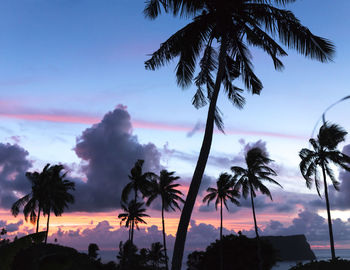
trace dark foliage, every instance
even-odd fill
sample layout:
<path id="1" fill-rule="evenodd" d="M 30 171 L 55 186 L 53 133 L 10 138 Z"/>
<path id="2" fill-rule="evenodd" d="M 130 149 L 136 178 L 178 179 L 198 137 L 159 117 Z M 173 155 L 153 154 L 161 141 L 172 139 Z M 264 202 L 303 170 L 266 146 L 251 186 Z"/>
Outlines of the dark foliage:
<path id="1" fill-rule="evenodd" d="M 222 243 L 223 247 L 223 270 L 247 270 L 258 269 L 257 246 L 257 240 L 249 238 L 243 235 L 235 236 L 237 235 L 229 235 L 223 237 Z M 188 266 L 187 270 L 210 270 L 215 269 L 219 266 L 220 252 L 220 247 L 221 243 L 218 239 L 216 242 L 212 243 L 207 247 L 205 252 L 200 252 L 196 251 L 188 255 L 187 267 Z M 261 239 L 261 250 L 263 261 L 263 270 L 270 270 L 277 260 L 276 252 L 269 242 Z"/>
<path id="2" fill-rule="evenodd" d="M 301 263 L 289 269 L 292 270 L 346 270 L 350 269 L 350 261 L 336 258 L 337 259 L 326 261 L 316 261 L 304 264 Z"/>

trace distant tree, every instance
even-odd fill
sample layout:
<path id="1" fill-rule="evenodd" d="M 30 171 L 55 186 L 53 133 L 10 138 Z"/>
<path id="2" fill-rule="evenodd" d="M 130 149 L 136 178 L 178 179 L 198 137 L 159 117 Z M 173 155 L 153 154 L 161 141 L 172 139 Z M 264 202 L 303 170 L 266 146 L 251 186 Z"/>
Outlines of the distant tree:
<path id="1" fill-rule="evenodd" d="M 45 239 L 46 244 L 49 231 L 50 215 L 52 211 L 56 216 L 61 216 L 66 208 L 68 208 L 68 204 L 74 203 L 74 197 L 69 191 L 75 190 L 75 183 L 70 181 L 66 179 L 67 172 L 63 173 L 64 167 L 63 165 L 53 165 L 48 170 L 48 176 L 44 182 L 44 190 L 45 194 L 42 206 L 44 215 L 47 215 L 47 231 Z"/>
<path id="2" fill-rule="evenodd" d="M 278 182 L 270 177 L 277 176 L 275 171 L 270 167 L 268 166 L 272 161 L 259 147 L 254 147 L 247 152 L 245 158 L 246 168 L 235 166 L 231 167 L 231 170 L 235 173 L 234 177 L 236 180 L 235 189 L 240 190 L 244 198 L 246 198 L 250 195 L 253 214 L 254 223 L 256 236 L 259 240 L 258 228 L 256 220 L 255 208 L 254 203 L 254 199 L 256 196 L 256 191 L 259 191 L 263 194 L 268 195 L 272 201 L 272 196 L 270 190 L 261 182 L 265 181 L 282 187 Z"/>
<path id="3" fill-rule="evenodd" d="M 88 255 L 91 259 L 96 260 L 98 259 L 99 253 L 98 255 L 99 248 L 97 244 L 95 243 L 90 243 L 88 247 Z"/>
<path id="4" fill-rule="evenodd" d="M 119 262 L 117 270 L 127 270 L 136 269 L 134 270 L 140 269 L 140 255 L 136 252 L 138 252 L 138 248 L 129 240 L 123 244 L 122 240 L 119 244 L 119 254 L 118 252 L 117 258 Z"/>
<path id="5" fill-rule="evenodd" d="M 245 199 L 250 195 L 254 222 L 255 231 L 258 242 L 258 256 L 260 259 L 260 264 L 258 269 L 262 270 L 263 259 L 261 255 L 260 241 L 257 224 L 255 211 L 254 200 L 256 196 L 256 191 L 259 191 L 263 194 L 268 195 L 272 201 L 272 196 L 269 190 L 262 182 L 265 181 L 275 184 L 283 188 L 278 182 L 270 177 L 277 176 L 275 171 L 271 167 L 267 166 L 273 161 L 268 158 L 267 154 L 258 147 L 254 147 L 247 152 L 245 158 L 246 168 L 235 166 L 231 167 L 231 169 L 234 173 L 234 176 L 237 181 L 235 185 L 235 189 L 242 190 L 242 194 Z"/>
<path id="6" fill-rule="evenodd" d="M 319 196 L 321 197 L 320 190 L 321 185 L 318 170 L 320 167 L 323 177 L 323 183 L 327 210 L 329 231 L 332 259 L 336 258 L 335 254 L 333 234 L 329 200 L 328 193 L 328 187 L 326 178 L 327 174 L 331 180 L 334 187 L 338 192 L 339 188 L 339 184 L 334 175 L 331 164 L 339 166 L 347 171 L 350 171 L 350 157 L 337 150 L 338 144 L 344 141 L 347 133 L 343 128 L 335 124 L 326 123 L 321 126 L 317 139 L 311 138 L 309 141 L 313 148 L 313 150 L 311 150 L 304 148 L 300 151 L 299 155 L 301 159 L 300 166 L 301 173 L 306 181 L 306 185 L 310 190 L 312 187 L 312 183 L 314 182 Z"/>
<path id="7" fill-rule="evenodd" d="M 38 233 L 39 227 L 39 222 L 44 200 L 46 195 L 44 188 L 45 182 L 49 176 L 48 175 L 48 170 L 51 164 L 47 164 L 44 168 L 41 173 L 37 172 L 27 172 L 26 175 L 27 179 L 31 182 L 31 192 L 26 195 L 18 200 L 12 205 L 11 210 L 12 214 L 16 217 L 19 213 L 20 210 L 23 206 L 23 212 L 26 222 L 30 217 L 30 223 L 37 224 L 36 228 L 36 232 Z"/>
<path id="8" fill-rule="evenodd" d="M 222 241 L 218 240 L 210 244 L 203 253 L 196 251 L 188 255 L 187 266 L 187 270 L 212 270 L 218 268 L 218 262 L 220 255 L 220 246 L 223 246 L 224 265 L 223 270 L 254 270 L 259 268 L 259 259 L 257 256 L 258 240 L 249 238 L 243 235 L 239 236 L 233 235 L 223 236 Z M 277 260 L 277 253 L 269 242 L 262 239 L 260 243 L 262 252 L 263 263 L 262 268 L 264 270 L 270 270 Z"/>
<path id="9" fill-rule="evenodd" d="M 120 224 L 121 226 L 124 222 L 126 228 L 129 228 L 129 238 L 128 240 L 130 241 L 131 245 L 133 245 L 133 241 L 134 229 L 135 225 L 138 230 L 139 230 L 138 224 L 141 223 L 148 224 L 142 219 L 145 217 L 149 217 L 149 215 L 145 214 L 146 210 L 147 209 L 143 208 L 144 203 L 140 202 L 136 202 L 135 200 L 131 200 L 127 206 L 125 203 L 121 202 L 121 206 L 124 211 L 124 213 L 120 213 L 117 217 L 121 219 Z"/>
<path id="10" fill-rule="evenodd" d="M 166 170 L 162 170 L 159 176 L 153 177 L 151 183 L 151 191 L 146 204 L 148 206 L 159 196 L 161 200 L 162 227 L 163 237 L 163 243 L 165 255 L 166 265 L 166 269 L 169 270 L 168 264 L 168 260 L 166 244 L 166 239 L 164 211 L 176 211 L 176 209 L 181 210 L 178 202 L 185 202 L 182 198 L 183 194 L 177 188 L 181 185 L 174 182 L 180 178 L 178 176 L 174 176 L 175 172 L 169 172 Z"/>
<path id="11" fill-rule="evenodd" d="M 134 200 L 137 201 L 138 197 L 138 192 L 140 191 L 143 196 L 145 196 L 149 193 L 150 185 L 150 179 L 155 176 L 153 173 L 149 172 L 144 173 L 143 174 L 142 169 L 144 162 L 144 160 L 138 160 L 135 164 L 133 168 L 132 168 L 129 176 L 130 182 L 123 188 L 122 193 L 122 201 L 127 203 L 129 195 L 133 189 L 134 193 Z"/>
<path id="12" fill-rule="evenodd" d="M 159 242 L 155 242 L 157 243 L 152 243 L 150 249 L 147 249 L 147 255 L 146 253 L 147 258 L 147 262 L 148 262 L 152 269 L 162 269 L 161 265 L 165 265 L 166 261 L 166 257 L 165 252 L 163 245 Z"/>
<path id="13" fill-rule="evenodd" d="M 203 198 L 203 202 L 207 202 L 208 206 L 211 201 L 215 200 L 215 208 L 217 211 L 217 207 L 220 203 L 220 240 L 222 240 L 223 222 L 223 203 L 228 211 L 227 200 L 239 206 L 239 201 L 235 198 L 239 198 L 239 192 L 233 188 L 235 182 L 233 182 L 232 176 L 226 173 L 221 173 L 216 183 L 216 188 L 209 187 L 207 190 L 207 195 Z M 223 247 L 221 247 L 220 269 L 223 270 Z"/>

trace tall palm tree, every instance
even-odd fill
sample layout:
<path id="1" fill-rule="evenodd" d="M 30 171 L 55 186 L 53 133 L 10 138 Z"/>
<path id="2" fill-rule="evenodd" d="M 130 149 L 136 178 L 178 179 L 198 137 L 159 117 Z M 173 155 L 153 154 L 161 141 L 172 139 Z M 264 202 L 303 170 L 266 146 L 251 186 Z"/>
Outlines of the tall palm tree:
<path id="1" fill-rule="evenodd" d="M 277 176 L 277 174 L 273 169 L 268 166 L 272 161 L 272 160 L 268 158 L 267 154 L 258 147 L 254 147 L 246 153 L 245 160 L 247 168 L 243 168 L 238 166 L 231 167 L 231 169 L 234 173 L 234 176 L 237 180 L 235 187 L 237 190 L 241 190 L 243 197 L 246 198 L 250 195 L 255 229 L 257 239 L 259 239 L 258 228 L 256 218 L 254 200 L 256 196 L 256 191 L 259 191 L 263 194 L 268 195 L 272 201 L 272 196 L 269 190 L 261 181 L 266 181 L 277 185 L 283 188 L 278 182 L 270 177 Z"/>
<path id="2" fill-rule="evenodd" d="M 215 188 L 209 187 L 207 190 L 207 195 L 203 198 L 203 202 L 207 202 L 208 206 L 211 201 L 215 200 L 215 206 L 216 210 L 219 203 L 220 203 L 220 239 L 221 243 L 220 248 L 221 246 L 220 255 L 220 269 L 223 270 L 223 245 L 222 241 L 223 219 L 223 203 L 228 211 L 227 200 L 230 200 L 233 204 L 239 205 L 239 201 L 235 198 L 240 198 L 238 190 L 233 189 L 234 183 L 232 176 L 226 173 L 221 173 L 216 183 L 217 187 Z"/>
<path id="3" fill-rule="evenodd" d="M 74 196 L 68 191 L 75 190 L 75 183 L 65 179 L 68 172 L 62 173 L 64 166 L 62 165 L 53 165 L 48 170 L 48 176 L 44 182 L 44 189 L 45 195 L 42 207 L 43 207 L 43 214 L 47 216 L 47 230 L 45 238 L 45 243 L 47 243 L 47 239 L 49 231 L 50 215 L 52 211 L 56 216 L 61 216 L 64 212 L 65 208 L 68 208 L 68 204 L 74 203 Z"/>
<path id="4" fill-rule="evenodd" d="M 272 59 L 275 69 L 283 69 L 283 64 L 278 57 L 287 55 L 284 49 L 275 41 L 275 37 L 279 37 L 280 42 L 289 48 L 296 49 L 301 55 L 324 62 L 330 61 L 334 52 L 334 46 L 327 40 L 312 34 L 309 29 L 302 25 L 292 12 L 278 7 L 285 4 L 295 2 L 295 0 L 239 0 L 235 1 L 215 0 L 147 0 L 144 12 L 147 18 L 154 19 L 158 17 L 163 9 L 167 13 L 193 18 L 191 22 L 166 40 L 145 64 L 146 68 L 154 70 L 179 57 L 179 61 L 176 67 L 177 84 L 183 88 L 190 86 L 193 80 L 198 88 L 193 100 L 193 105 L 198 108 L 209 103 L 206 126 L 202 145 L 187 197 L 181 215 L 176 238 L 172 263 L 172 270 L 180 270 L 188 227 L 211 147 L 214 123 L 222 130 L 223 125 L 217 105 L 221 84 L 229 99 L 236 106 L 241 109 L 244 104 L 244 98 L 240 94 L 244 91 L 232 84 L 233 80 L 240 77 L 248 90 L 255 94 L 259 94 L 263 87 L 261 82 L 254 73 L 248 46 L 253 46 L 263 49 Z M 200 58 L 198 75 L 194 78 L 197 63 Z M 206 87 L 206 94 L 202 88 Z"/>
<path id="5" fill-rule="evenodd" d="M 128 201 L 128 197 L 132 190 L 134 191 L 134 200 L 137 201 L 138 195 L 138 191 L 140 191 L 143 196 L 147 196 L 145 195 L 148 194 L 150 187 L 150 179 L 155 176 L 153 173 L 149 172 L 144 173 L 143 174 L 142 169 L 144 162 L 144 160 L 137 160 L 133 168 L 131 169 L 129 177 L 130 181 L 124 188 L 122 192 L 122 201 L 126 202 Z"/>
<path id="6" fill-rule="evenodd" d="M 131 200 L 127 206 L 124 202 L 121 202 L 121 207 L 124 211 L 124 213 L 120 213 L 117 217 L 121 219 L 120 224 L 121 226 L 124 222 L 126 228 L 129 228 L 129 239 L 128 239 L 133 245 L 134 225 L 139 230 L 138 224 L 140 223 L 147 224 L 147 222 L 141 218 L 148 217 L 150 216 L 146 214 L 145 215 L 146 209 L 142 208 L 144 204 L 145 203 L 134 201 L 136 200 Z"/>
<path id="7" fill-rule="evenodd" d="M 183 196 L 183 193 L 176 189 L 181 185 L 173 183 L 180 178 L 178 176 L 174 176 L 175 172 L 169 172 L 166 170 L 162 170 L 159 176 L 152 179 L 151 184 L 151 191 L 146 204 L 148 207 L 157 197 L 161 197 L 161 205 L 162 223 L 163 239 L 163 243 L 166 260 L 166 269 L 168 270 L 168 262 L 166 242 L 166 237 L 164 217 L 164 210 L 168 212 L 171 210 L 176 212 L 176 208 L 181 210 L 179 206 L 178 202 L 184 202 L 181 196 Z"/>
<path id="8" fill-rule="evenodd" d="M 344 141 L 347 133 L 343 128 L 335 124 L 331 124 L 326 122 L 321 127 L 317 139 L 311 138 L 309 141 L 313 148 L 313 150 L 311 150 L 304 148 L 300 151 L 299 155 L 301 159 L 300 166 L 301 173 L 306 181 L 306 185 L 310 190 L 314 181 L 319 196 L 321 197 L 320 190 L 321 183 L 320 182 L 320 178 L 318 172 L 318 168 L 322 170 L 324 191 L 326 200 L 330 241 L 332 259 L 336 259 L 335 254 L 333 234 L 329 200 L 328 193 L 328 189 L 326 177 L 328 175 L 331 180 L 333 185 L 336 190 L 339 190 L 339 183 L 336 179 L 330 165 L 333 164 L 342 168 L 350 172 L 350 157 L 340 152 L 337 148 L 338 144 Z"/>
<path id="9" fill-rule="evenodd" d="M 19 213 L 21 207 L 23 207 L 23 211 L 26 222 L 29 218 L 31 223 L 36 224 L 36 233 L 38 233 L 39 227 L 39 223 L 42 207 L 42 203 L 45 195 L 44 188 L 44 182 L 48 175 L 48 169 L 51 164 L 47 164 L 44 168 L 41 173 L 37 172 L 26 172 L 26 178 L 30 181 L 32 186 L 31 188 L 31 192 L 26 195 L 18 200 L 12 205 L 11 209 L 11 213 L 16 217 Z"/>
<path id="10" fill-rule="evenodd" d="M 221 173 L 216 183 L 216 188 L 210 187 L 207 190 L 207 195 L 203 198 L 203 202 L 207 202 L 208 206 L 211 201 L 215 200 L 215 208 L 217 211 L 217 207 L 220 203 L 220 240 L 222 240 L 223 220 L 223 203 L 228 211 L 229 209 L 228 210 L 227 200 L 228 200 L 236 205 L 239 205 L 239 201 L 235 198 L 240 198 L 239 192 L 233 188 L 234 184 L 235 184 L 232 180 L 232 176 L 229 174 L 225 173 Z"/>

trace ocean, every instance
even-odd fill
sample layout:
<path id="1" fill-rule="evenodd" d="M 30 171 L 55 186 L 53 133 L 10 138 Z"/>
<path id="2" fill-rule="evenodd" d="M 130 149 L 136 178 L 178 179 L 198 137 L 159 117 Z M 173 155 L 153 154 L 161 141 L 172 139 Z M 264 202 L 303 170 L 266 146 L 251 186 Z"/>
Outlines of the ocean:
<path id="1" fill-rule="evenodd" d="M 116 261 L 117 250 L 100 250 L 99 253 L 103 262 L 114 261 Z M 300 261 L 286 261 L 284 262 L 278 262 L 277 265 L 272 268 L 272 270 L 287 270 L 293 266 L 294 266 Z M 331 255 L 330 250 L 319 249 L 317 250 L 313 250 L 318 261 L 319 260 L 327 260 L 331 258 Z M 341 258 L 350 260 L 350 249 L 337 249 L 336 252 L 336 256 Z M 80 251 L 83 252 L 87 253 L 87 251 Z M 304 263 L 309 261 L 301 261 L 304 262 Z M 183 268 L 183 270 L 187 269 Z"/>

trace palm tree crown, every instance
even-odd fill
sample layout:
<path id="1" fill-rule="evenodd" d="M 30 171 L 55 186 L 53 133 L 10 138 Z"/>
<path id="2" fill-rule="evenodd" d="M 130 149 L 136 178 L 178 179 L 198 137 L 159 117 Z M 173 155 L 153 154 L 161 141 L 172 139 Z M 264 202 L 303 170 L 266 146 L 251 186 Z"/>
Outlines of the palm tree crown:
<path id="1" fill-rule="evenodd" d="M 75 183 L 70 181 L 66 179 L 67 172 L 63 173 L 64 167 L 63 165 L 55 165 L 48 168 L 48 176 L 44 182 L 44 191 L 45 195 L 43 201 L 42 208 L 43 206 L 43 213 L 48 216 L 47 221 L 47 231 L 45 240 L 45 244 L 47 241 L 49 226 L 50 215 L 52 211 L 56 216 L 60 216 L 64 213 L 65 209 L 69 207 L 68 203 L 69 204 L 75 203 L 74 197 L 69 191 L 75 191 Z"/>
<path id="2" fill-rule="evenodd" d="M 23 212 L 26 222 L 29 218 L 31 223 L 37 223 L 36 232 L 38 232 L 39 228 L 39 221 L 45 195 L 45 182 L 48 176 L 48 169 L 51 164 L 47 164 L 44 168 L 41 173 L 35 172 L 27 172 L 26 175 L 27 179 L 31 182 L 32 188 L 31 192 L 18 200 L 12 205 L 11 209 L 11 213 L 16 217 L 19 213 L 21 207 L 23 207 Z"/>
<path id="3" fill-rule="evenodd" d="M 339 183 L 335 177 L 332 169 L 329 165 L 333 164 L 342 168 L 350 172 L 350 157 L 337 150 L 338 144 L 344 141 L 347 133 L 343 128 L 335 124 L 331 124 L 326 122 L 321 127 L 317 139 L 311 138 L 309 141 L 314 150 L 310 150 L 304 147 L 300 152 L 299 155 L 301 159 L 300 168 L 302 174 L 306 182 L 306 185 L 310 190 L 314 181 L 319 196 L 321 197 L 320 188 L 321 185 L 318 170 L 320 168 L 323 175 L 323 184 L 326 202 L 328 221 L 332 259 L 336 259 L 335 252 L 333 234 L 332 223 L 328 193 L 328 189 L 326 175 L 329 176 L 335 189 L 339 191 Z"/>
<path id="4" fill-rule="evenodd" d="M 300 169 L 303 176 L 306 181 L 306 184 L 308 188 L 312 187 L 313 182 L 315 182 L 316 189 L 320 197 L 321 196 L 320 191 L 321 184 L 318 172 L 318 167 L 323 167 L 330 178 L 335 189 L 339 191 L 339 183 L 335 177 L 332 169 L 329 165 L 333 164 L 339 166 L 348 171 L 350 171 L 349 162 L 350 164 L 350 157 L 337 150 L 338 144 L 344 141 L 347 133 L 343 128 L 335 124 L 330 124 L 326 122 L 325 124 L 321 126 L 317 139 L 311 138 L 309 141 L 314 150 L 310 150 L 304 147 L 300 152 L 299 155 L 302 161 L 300 163 Z"/>
<path id="5" fill-rule="evenodd" d="M 247 168 L 243 168 L 238 166 L 231 167 L 231 170 L 235 173 L 235 177 L 237 180 L 235 188 L 239 190 L 241 189 L 243 197 L 246 198 L 251 194 L 254 197 L 256 197 L 256 191 L 259 190 L 263 194 L 268 195 L 272 201 L 272 196 L 269 190 L 261 181 L 267 181 L 282 187 L 278 182 L 271 178 L 271 176 L 277 176 L 276 172 L 267 165 L 273 161 L 268 158 L 266 153 L 264 153 L 260 148 L 256 147 L 249 150 L 246 155 L 245 159 Z"/>
<path id="6" fill-rule="evenodd" d="M 149 217 L 149 215 L 145 214 L 146 210 L 147 209 L 143 208 L 144 203 L 135 201 L 136 200 L 131 200 L 127 206 L 124 202 L 121 202 L 121 207 L 124 211 L 124 213 L 120 213 L 117 217 L 121 219 L 120 224 L 121 226 L 124 222 L 126 228 L 129 228 L 129 239 L 131 242 L 131 244 L 133 244 L 133 240 L 134 226 L 139 230 L 138 224 L 140 223 L 147 224 L 145 220 L 142 218 L 147 217 Z"/>
<path id="7" fill-rule="evenodd" d="M 137 160 L 137 161 L 132 169 L 131 169 L 129 177 L 130 181 L 124 188 L 122 192 L 122 201 L 126 202 L 128 201 L 128 197 L 132 190 L 133 190 L 135 195 L 134 200 L 137 200 L 138 196 L 138 191 L 140 191 L 144 197 L 148 194 L 150 187 L 150 179 L 155 176 L 154 175 L 153 173 L 149 172 L 144 173 L 143 174 L 142 169 L 144 162 L 144 160 Z"/>
<path id="8" fill-rule="evenodd" d="M 207 190 L 207 195 L 203 198 L 203 202 L 207 202 L 207 204 L 208 204 L 215 199 L 215 206 L 216 210 L 219 203 L 223 203 L 228 211 L 229 209 L 228 210 L 227 200 L 228 200 L 236 205 L 239 205 L 239 200 L 235 199 L 240 197 L 239 193 L 237 190 L 233 189 L 234 182 L 232 182 L 232 176 L 226 173 L 221 173 L 218 180 L 216 183 L 217 187 L 215 188 L 209 187 Z"/>

